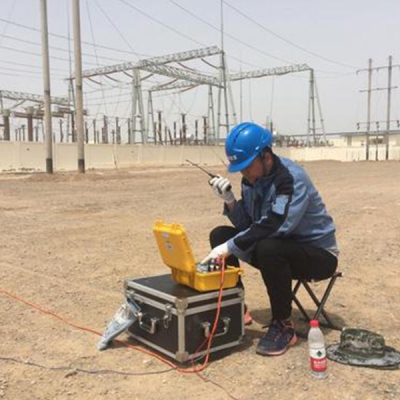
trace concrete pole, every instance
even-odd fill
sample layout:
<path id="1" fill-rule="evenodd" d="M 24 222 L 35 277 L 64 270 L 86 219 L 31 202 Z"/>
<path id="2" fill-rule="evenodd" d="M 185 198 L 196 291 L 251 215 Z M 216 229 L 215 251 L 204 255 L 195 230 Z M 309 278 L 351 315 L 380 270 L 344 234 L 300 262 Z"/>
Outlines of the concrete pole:
<path id="1" fill-rule="evenodd" d="M 370 133 L 371 117 L 371 96 L 372 88 L 371 90 L 372 84 L 372 59 L 369 59 L 368 64 L 368 87 L 367 108 L 367 114 L 366 145 L 366 160 L 369 160 L 369 137 Z"/>
<path id="2" fill-rule="evenodd" d="M 140 134 L 142 143 L 147 143 L 148 139 L 148 135 L 145 122 L 144 115 L 143 98 L 142 94 L 142 90 L 140 76 L 140 70 L 136 68 L 133 70 L 134 90 L 135 107 L 134 114 L 134 129 L 136 126 L 136 119 L 139 118 L 140 128 Z M 138 113 L 136 112 L 138 108 Z"/>
<path id="3" fill-rule="evenodd" d="M 26 108 L 27 116 L 28 137 L 28 141 L 31 142 L 33 141 L 33 106 L 32 108 L 31 106 Z"/>
<path id="4" fill-rule="evenodd" d="M 87 121 L 84 122 L 85 130 L 85 142 L 88 143 L 89 139 L 89 132 L 88 125 Z"/>
<path id="5" fill-rule="evenodd" d="M 108 144 L 108 120 L 107 116 L 103 116 L 103 133 L 102 142 Z"/>
<path id="6" fill-rule="evenodd" d="M 157 111 L 158 115 L 158 135 L 159 141 L 161 145 L 163 144 L 162 135 L 162 111 Z"/>
<path id="7" fill-rule="evenodd" d="M 4 140 L 6 141 L 10 141 L 11 137 L 10 136 L 10 110 L 6 109 L 4 109 L 3 112 L 4 131 Z"/>
<path id="8" fill-rule="evenodd" d="M 222 85 L 223 89 L 225 112 L 225 118 L 226 134 L 228 134 L 230 129 L 229 117 L 228 98 L 227 75 L 226 60 L 224 48 L 224 29 L 223 6 L 223 0 L 220 0 L 220 10 L 221 26 L 220 30 L 221 34 L 221 80 L 220 84 Z M 220 131 L 218 126 L 218 139 L 220 139 Z"/>
<path id="9" fill-rule="evenodd" d="M 60 142 L 63 143 L 64 139 L 63 123 L 63 121 L 61 118 L 59 121 L 60 137 Z"/>
<path id="10" fill-rule="evenodd" d="M 239 118 L 242 123 L 243 119 L 243 90 L 242 85 L 243 79 L 240 80 L 240 85 L 239 89 L 240 97 L 239 109 L 240 114 Z M 242 71 L 242 67 L 240 67 L 240 74 Z"/>
<path id="11" fill-rule="evenodd" d="M 319 95 L 318 90 L 317 82 L 315 76 L 314 77 L 314 82 L 315 96 L 317 100 L 317 104 L 320 120 L 321 127 L 322 131 L 324 144 L 327 145 L 326 133 L 325 128 L 324 119 L 322 113 L 322 109 Z"/>
<path id="12" fill-rule="evenodd" d="M 157 142 L 157 122 L 153 122 L 153 131 L 154 143 L 156 146 Z"/>
<path id="13" fill-rule="evenodd" d="M 70 115 L 71 115 L 71 140 L 72 142 L 76 142 L 76 136 L 75 119 L 75 115 L 73 111 Z M 67 137 L 68 139 L 68 134 Z"/>
<path id="14" fill-rule="evenodd" d="M 307 127 L 307 136 L 306 143 L 307 147 L 310 147 L 310 133 L 311 109 L 311 94 L 310 96 L 311 90 L 311 83 L 309 86 L 309 95 L 308 110 Z M 272 117 L 271 120 L 272 122 Z"/>
<path id="15" fill-rule="evenodd" d="M 314 71 L 312 68 L 310 71 L 310 90 L 311 110 L 311 127 L 313 134 L 313 143 L 315 147 L 316 145 L 316 135 L 315 106 L 315 90 L 314 81 Z"/>
<path id="16" fill-rule="evenodd" d="M 96 129 L 96 119 L 93 119 L 93 129 L 94 143 L 98 143 L 98 139 Z"/>
<path id="17" fill-rule="evenodd" d="M 205 116 L 203 116 L 203 143 L 206 144 L 207 144 L 207 128 L 208 130 L 207 117 Z"/>
<path id="18" fill-rule="evenodd" d="M 177 123 L 178 122 L 174 121 L 173 125 L 173 129 L 174 145 L 178 144 L 177 143 Z"/>
<path id="19" fill-rule="evenodd" d="M 152 97 L 152 93 L 149 89 L 148 94 L 148 105 L 147 118 L 147 122 L 146 126 L 148 127 L 148 131 L 146 131 L 146 133 L 147 141 L 149 135 L 150 127 L 154 127 L 155 122 L 154 117 L 153 104 Z M 154 129 L 153 136 L 153 140 L 155 144 L 157 141 L 156 132 Z"/>
<path id="20" fill-rule="evenodd" d="M 71 141 L 73 141 L 74 129 L 74 112 L 70 112 L 68 115 L 67 119 L 66 136 L 66 142 L 69 142 L 70 133 L 70 129 L 72 130 L 71 135 Z M 71 107 L 71 102 L 75 110 L 76 107 L 75 96 L 74 92 L 73 79 L 69 79 L 68 82 L 68 103 Z"/>
<path id="21" fill-rule="evenodd" d="M 224 97 L 225 113 L 225 114 L 226 135 L 229 133 L 230 129 L 229 113 L 228 98 L 227 76 L 226 66 L 225 62 L 226 62 L 224 51 L 223 53 L 222 51 L 222 64 L 223 84 Z"/>
<path id="22" fill-rule="evenodd" d="M 116 140 L 117 144 L 121 144 L 121 138 L 119 122 L 119 118 L 117 116 L 115 120 L 116 126 Z"/>
<path id="23" fill-rule="evenodd" d="M 392 56 L 389 56 L 388 75 L 388 87 L 387 112 L 386 129 L 385 140 L 386 148 L 385 155 L 385 159 L 388 160 L 389 158 L 389 142 L 390 122 L 391 100 L 391 92 L 392 86 L 391 88 L 392 76 Z"/>
<path id="24" fill-rule="evenodd" d="M 187 133 L 186 118 L 186 114 L 182 113 L 184 114 L 181 114 L 182 118 L 182 136 L 183 144 L 186 144 L 187 138 Z"/>
<path id="25" fill-rule="evenodd" d="M 171 130 L 168 128 L 168 135 L 170 142 L 171 145 L 173 145 L 173 139 L 171 134 Z"/>
<path id="26" fill-rule="evenodd" d="M 131 142 L 131 119 L 129 118 L 127 119 L 127 123 L 128 135 L 127 133 L 128 139 L 128 144 L 132 143 Z"/>
<path id="27" fill-rule="evenodd" d="M 84 130 L 83 107 L 83 98 L 82 75 L 82 61 L 81 42 L 80 19 L 80 13 L 79 0 L 73 0 L 73 8 L 72 6 L 73 14 L 74 46 L 75 68 L 75 80 L 76 112 L 77 139 L 78 145 L 78 171 L 81 173 L 85 173 L 84 144 Z"/>
<path id="28" fill-rule="evenodd" d="M 41 17 L 42 39 L 42 59 L 43 73 L 44 95 L 44 108 L 45 120 L 46 134 L 45 138 L 46 144 L 46 172 L 52 174 L 53 172 L 52 136 L 52 127 L 51 104 L 50 75 L 49 51 L 48 36 L 47 13 L 47 0 L 41 0 Z"/>
<path id="29" fill-rule="evenodd" d="M 132 121 L 131 136 L 130 143 L 134 144 L 136 141 L 136 129 L 137 107 L 138 96 L 137 89 L 137 83 L 136 78 L 137 74 L 136 69 L 133 69 L 132 72 L 133 77 L 132 78 L 132 96 L 131 117 Z"/>
<path id="30" fill-rule="evenodd" d="M 222 87 L 223 83 L 222 70 L 222 61 L 221 61 L 221 65 L 220 69 L 219 78 L 220 86 L 218 87 L 217 104 L 217 123 L 214 136 L 213 139 L 214 145 L 219 140 L 221 133 L 220 128 L 221 130 L 221 117 L 222 109 L 221 111 L 222 103 L 221 101 L 222 97 L 222 92 L 223 88 Z M 221 60 L 223 59 L 221 55 Z"/>
<path id="31" fill-rule="evenodd" d="M 215 138 L 215 116 L 214 107 L 213 94 L 212 87 L 213 86 L 209 85 L 208 98 L 208 130 L 207 139 L 205 143 L 208 144 L 213 142 Z"/>
<path id="32" fill-rule="evenodd" d="M 232 86 L 231 82 L 229 78 L 229 70 L 226 58 L 225 57 L 225 62 L 224 62 L 226 74 L 226 83 L 229 93 L 229 101 L 231 106 L 233 122 L 233 125 L 236 126 L 238 122 L 237 121 L 236 109 L 235 107 L 233 94 L 232 90 Z M 228 127 L 227 133 L 229 133 L 230 129 L 230 127 Z"/>

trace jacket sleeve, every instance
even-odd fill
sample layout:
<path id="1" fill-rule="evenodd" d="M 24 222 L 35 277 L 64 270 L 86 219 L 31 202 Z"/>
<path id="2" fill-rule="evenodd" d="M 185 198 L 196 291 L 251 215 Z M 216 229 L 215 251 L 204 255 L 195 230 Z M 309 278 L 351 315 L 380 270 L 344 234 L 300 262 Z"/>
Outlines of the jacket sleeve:
<path id="1" fill-rule="evenodd" d="M 251 257 L 251 253 L 257 242 L 269 237 L 278 237 L 295 229 L 302 218 L 307 208 L 309 199 L 307 186 L 307 180 L 301 179 L 294 180 L 292 175 L 287 169 L 286 171 L 275 179 L 275 195 L 271 204 L 264 210 L 263 214 L 259 220 L 254 222 L 246 229 L 227 242 L 230 253 L 245 261 L 249 261 Z"/>
<path id="2" fill-rule="evenodd" d="M 234 226 L 236 228 L 241 231 L 246 230 L 251 224 L 251 220 L 250 216 L 247 211 L 244 200 L 240 199 L 235 205 L 231 211 L 229 209 L 225 203 L 224 208 L 223 214 L 227 216 Z"/>

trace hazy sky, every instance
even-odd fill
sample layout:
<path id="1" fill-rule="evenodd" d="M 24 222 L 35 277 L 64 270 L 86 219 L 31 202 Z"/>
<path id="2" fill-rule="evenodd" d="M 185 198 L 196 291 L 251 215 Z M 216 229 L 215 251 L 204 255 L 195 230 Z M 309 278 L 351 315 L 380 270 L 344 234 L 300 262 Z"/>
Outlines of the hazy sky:
<path id="1" fill-rule="evenodd" d="M 400 63 L 400 1 L 390 0 L 356 0 L 318 1 L 314 0 L 294 1 L 226 0 L 223 4 L 224 26 L 224 43 L 229 69 L 234 72 L 306 63 L 315 70 L 321 104 L 327 132 L 356 130 L 356 123 L 366 119 L 366 94 L 358 92 L 367 86 L 367 74 L 356 70 L 366 68 L 369 58 L 373 59 L 373 66 L 387 66 L 389 54 L 393 56 L 393 65 Z M 221 0 L 184 1 L 180 0 L 81 0 L 82 40 L 97 45 L 83 44 L 83 62 L 86 69 L 215 45 L 220 46 Z M 1 0 L 0 17 L 0 89 L 42 94 L 40 31 L 40 0 Z M 279 77 L 248 80 L 233 84 L 236 110 L 239 119 L 264 123 L 271 116 L 279 131 L 287 134 L 306 133 L 308 108 L 309 73 L 304 72 Z M 69 49 L 71 53 L 73 70 L 73 43 L 68 47 L 68 36 L 72 37 L 71 0 L 48 0 L 49 33 L 65 37 L 50 36 L 52 79 L 52 95 L 67 95 L 67 85 L 63 79 L 70 74 Z M 91 115 L 130 116 L 129 78 L 121 74 L 111 75 L 120 82 L 102 78 L 103 85 L 88 81 L 84 82 L 86 106 Z M 195 119 L 207 114 L 207 87 L 201 87 L 181 94 L 162 93 L 154 94 L 154 110 L 163 110 L 165 122 L 169 124 L 178 119 L 181 112 L 187 113 L 189 125 L 193 126 Z M 386 115 L 387 91 L 381 90 L 373 93 L 372 120 L 384 120 Z M 387 70 L 383 69 L 373 74 L 373 87 L 387 87 Z M 184 65 L 209 73 L 218 73 L 215 69 L 199 61 L 190 61 Z M 398 89 L 394 89 L 392 100 L 392 119 L 400 118 Z M 143 82 L 144 89 L 171 79 L 154 76 Z M 393 87 L 399 85 L 399 67 L 394 67 L 392 81 Z M 219 60 L 212 56 L 209 61 L 216 66 Z"/>

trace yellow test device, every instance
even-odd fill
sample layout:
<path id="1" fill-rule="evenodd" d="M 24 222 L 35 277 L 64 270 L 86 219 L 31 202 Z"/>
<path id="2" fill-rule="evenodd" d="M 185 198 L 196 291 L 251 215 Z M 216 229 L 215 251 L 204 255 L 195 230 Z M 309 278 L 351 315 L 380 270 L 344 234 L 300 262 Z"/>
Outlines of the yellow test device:
<path id="1" fill-rule="evenodd" d="M 168 224 L 161 221 L 156 221 L 153 230 L 163 262 L 172 270 L 172 279 L 176 282 L 201 292 L 216 290 L 220 289 L 220 271 L 206 271 L 200 267 L 200 263 L 196 262 L 192 252 L 186 232 L 182 224 L 176 223 Z M 236 287 L 240 275 L 244 272 L 241 268 L 230 266 L 226 266 L 224 276 L 223 289 Z"/>

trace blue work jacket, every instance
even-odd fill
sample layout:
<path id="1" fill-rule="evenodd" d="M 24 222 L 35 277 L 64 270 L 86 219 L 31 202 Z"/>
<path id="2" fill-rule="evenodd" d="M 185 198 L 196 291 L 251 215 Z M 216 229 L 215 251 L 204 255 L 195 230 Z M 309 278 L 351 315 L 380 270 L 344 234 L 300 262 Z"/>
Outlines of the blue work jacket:
<path id="1" fill-rule="evenodd" d="M 230 253 L 247 262 L 251 262 L 255 247 L 258 242 L 267 238 L 283 238 L 325 249 L 337 257 L 339 253 L 335 236 L 335 225 L 311 179 L 302 167 L 291 160 L 273 155 L 274 160 L 272 170 L 268 175 L 257 180 L 253 187 L 243 177 L 241 187 L 241 198 L 235 205 L 231 212 L 225 204 L 224 213 L 240 232 L 227 242 Z"/>

